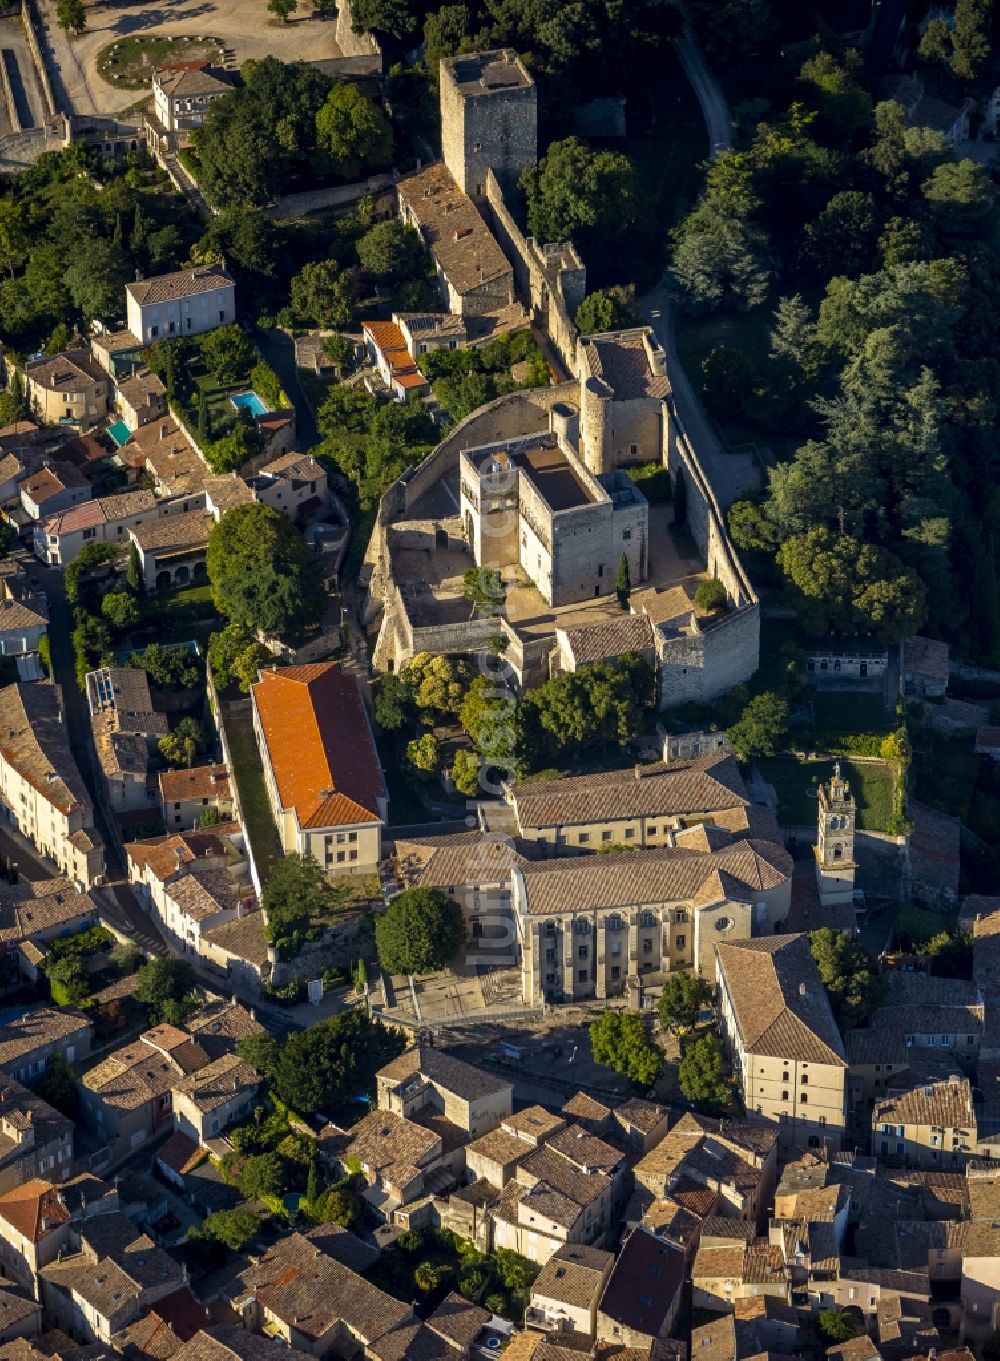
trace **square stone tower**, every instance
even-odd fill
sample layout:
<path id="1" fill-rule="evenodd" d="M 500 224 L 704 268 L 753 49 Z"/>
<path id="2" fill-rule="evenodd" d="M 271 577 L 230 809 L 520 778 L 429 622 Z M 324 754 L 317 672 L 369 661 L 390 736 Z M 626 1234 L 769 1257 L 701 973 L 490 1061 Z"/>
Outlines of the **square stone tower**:
<path id="1" fill-rule="evenodd" d="M 485 201 L 486 171 L 492 169 L 506 197 L 513 191 L 521 174 L 537 163 L 537 92 L 533 80 L 514 50 L 508 48 L 442 59 L 440 73 L 440 114 L 444 163 L 460 188 L 480 205 Z"/>
<path id="2" fill-rule="evenodd" d="M 854 856 L 854 845 L 856 821 L 856 802 L 841 774 L 839 761 L 835 766 L 832 781 L 819 787 L 818 839 L 815 849 L 817 882 L 821 905 L 826 905 L 852 902 L 857 867 Z"/>

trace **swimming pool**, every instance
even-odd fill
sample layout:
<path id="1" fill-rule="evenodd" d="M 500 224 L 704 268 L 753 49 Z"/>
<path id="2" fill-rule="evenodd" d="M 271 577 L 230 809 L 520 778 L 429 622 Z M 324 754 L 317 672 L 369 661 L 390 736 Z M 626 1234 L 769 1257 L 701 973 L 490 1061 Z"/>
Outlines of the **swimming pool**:
<path id="1" fill-rule="evenodd" d="M 255 391 L 250 390 L 245 392 L 236 394 L 230 397 L 230 401 L 237 411 L 246 410 L 253 418 L 258 418 L 268 413 L 269 409 Z"/>

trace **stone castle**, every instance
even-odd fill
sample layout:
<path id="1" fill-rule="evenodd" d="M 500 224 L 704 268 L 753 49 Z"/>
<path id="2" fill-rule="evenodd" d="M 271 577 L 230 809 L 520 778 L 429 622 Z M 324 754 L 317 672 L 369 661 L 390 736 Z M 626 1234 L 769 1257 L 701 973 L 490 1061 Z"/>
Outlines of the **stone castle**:
<path id="1" fill-rule="evenodd" d="M 586 272 L 571 243 L 542 245 L 522 235 L 506 204 L 521 174 L 537 160 L 537 118 L 535 85 L 517 55 L 507 48 L 443 60 L 440 85 L 443 161 L 399 181 L 401 211 L 429 243 L 449 311 L 480 319 L 507 304 L 507 280 L 572 376 L 565 382 L 503 396 L 458 423 L 419 467 L 408 470 L 383 496 L 366 556 L 369 620 L 381 619 L 373 663 L 380 670 L 401 669 L 417 652 L 476 653 L 501 630 L 507 642 L 505 657 L 521 686 L 538 685 L 555 671 L 637 649 L 657 664 L 663 705 L 711 698 L 752 675 L 759 661 L 759 602 L 729 541 L 719 505 L 673 409 L 665 354 L 649 326 L 581 337 L 569 317 L 586 294 Z M 685 480 L 691 540 L 671 534 L 672 508 L 649 505 L 627 469 L 653 462 Z M 470 605 L 463 578 L 471 565 L 496 569 L 504 586 L 504 609 L 494 618 Z M 711 576 L 727 589 L 727 609 L 704 618 L 693 604 L 697 585 Z M 620 605 L 615 580 L 624 556 L 631 589 L 627 611 Z"/>

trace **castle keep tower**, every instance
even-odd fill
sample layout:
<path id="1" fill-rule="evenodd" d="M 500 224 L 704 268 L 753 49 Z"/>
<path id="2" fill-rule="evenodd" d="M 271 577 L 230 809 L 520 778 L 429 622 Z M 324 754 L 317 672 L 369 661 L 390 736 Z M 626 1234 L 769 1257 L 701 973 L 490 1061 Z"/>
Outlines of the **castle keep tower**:
<path id="1" fill-rule="evenodd" d="M 856 802 L 846 781 L 842 779 L 838 761 L 830 785 L 820 785 L 819 793 L 818 838 L 815 849 L 817 882 L 821 906 L 853 902 L 853 893 L 857 866 L 854 858 L 854 844 L 856 820 Z"/>
<path id="2" fill-rule="evenodd" d="M 515 189 L 520 175 L 537 162 L 537 94 L 534 82 L 513 49 L 499 49 L 442 60 L 440 72 L 440 107 L 443 160 L 458 186 L 481 207 L 485 200 L 486 171 L 491 167 L 506 197 Z"/>

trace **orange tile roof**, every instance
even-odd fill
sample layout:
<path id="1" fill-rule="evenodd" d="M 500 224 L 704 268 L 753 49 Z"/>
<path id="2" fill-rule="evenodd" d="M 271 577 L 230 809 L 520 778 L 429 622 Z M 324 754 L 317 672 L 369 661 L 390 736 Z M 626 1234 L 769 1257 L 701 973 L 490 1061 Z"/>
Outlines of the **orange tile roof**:
<path id="1" fill-rule="evenodd" d="M 357 682 L 333 663 L 321 663 L 264 671 L 252 691 L 282 807 L 295 809 L 300 826 L 314 828 L 379 821 L 378 800 L 387 797 L 383 775 Z"/>
<path id="2" fill-rule="evenodd" d="M 410 355 L 401 329 L 395 322 L 369 321 L 363 323 L 363 330 L 371 336 L 373 342 L 385 359 L 394 381 L 404 388 L 417 388 L 429 385 L 427 380 L 421 373 Z"/>
<path id="3" fill-rule="evenodd" d="M 37 1243 L 51 1230 L 69 1220 L 71 1214 L 59 1198 L 57 1188 L 50 1183 L 41 1179 L 35 1178 L 0 1197 L 0 1216 L 25 1238 L 32 1243 Z"/>

